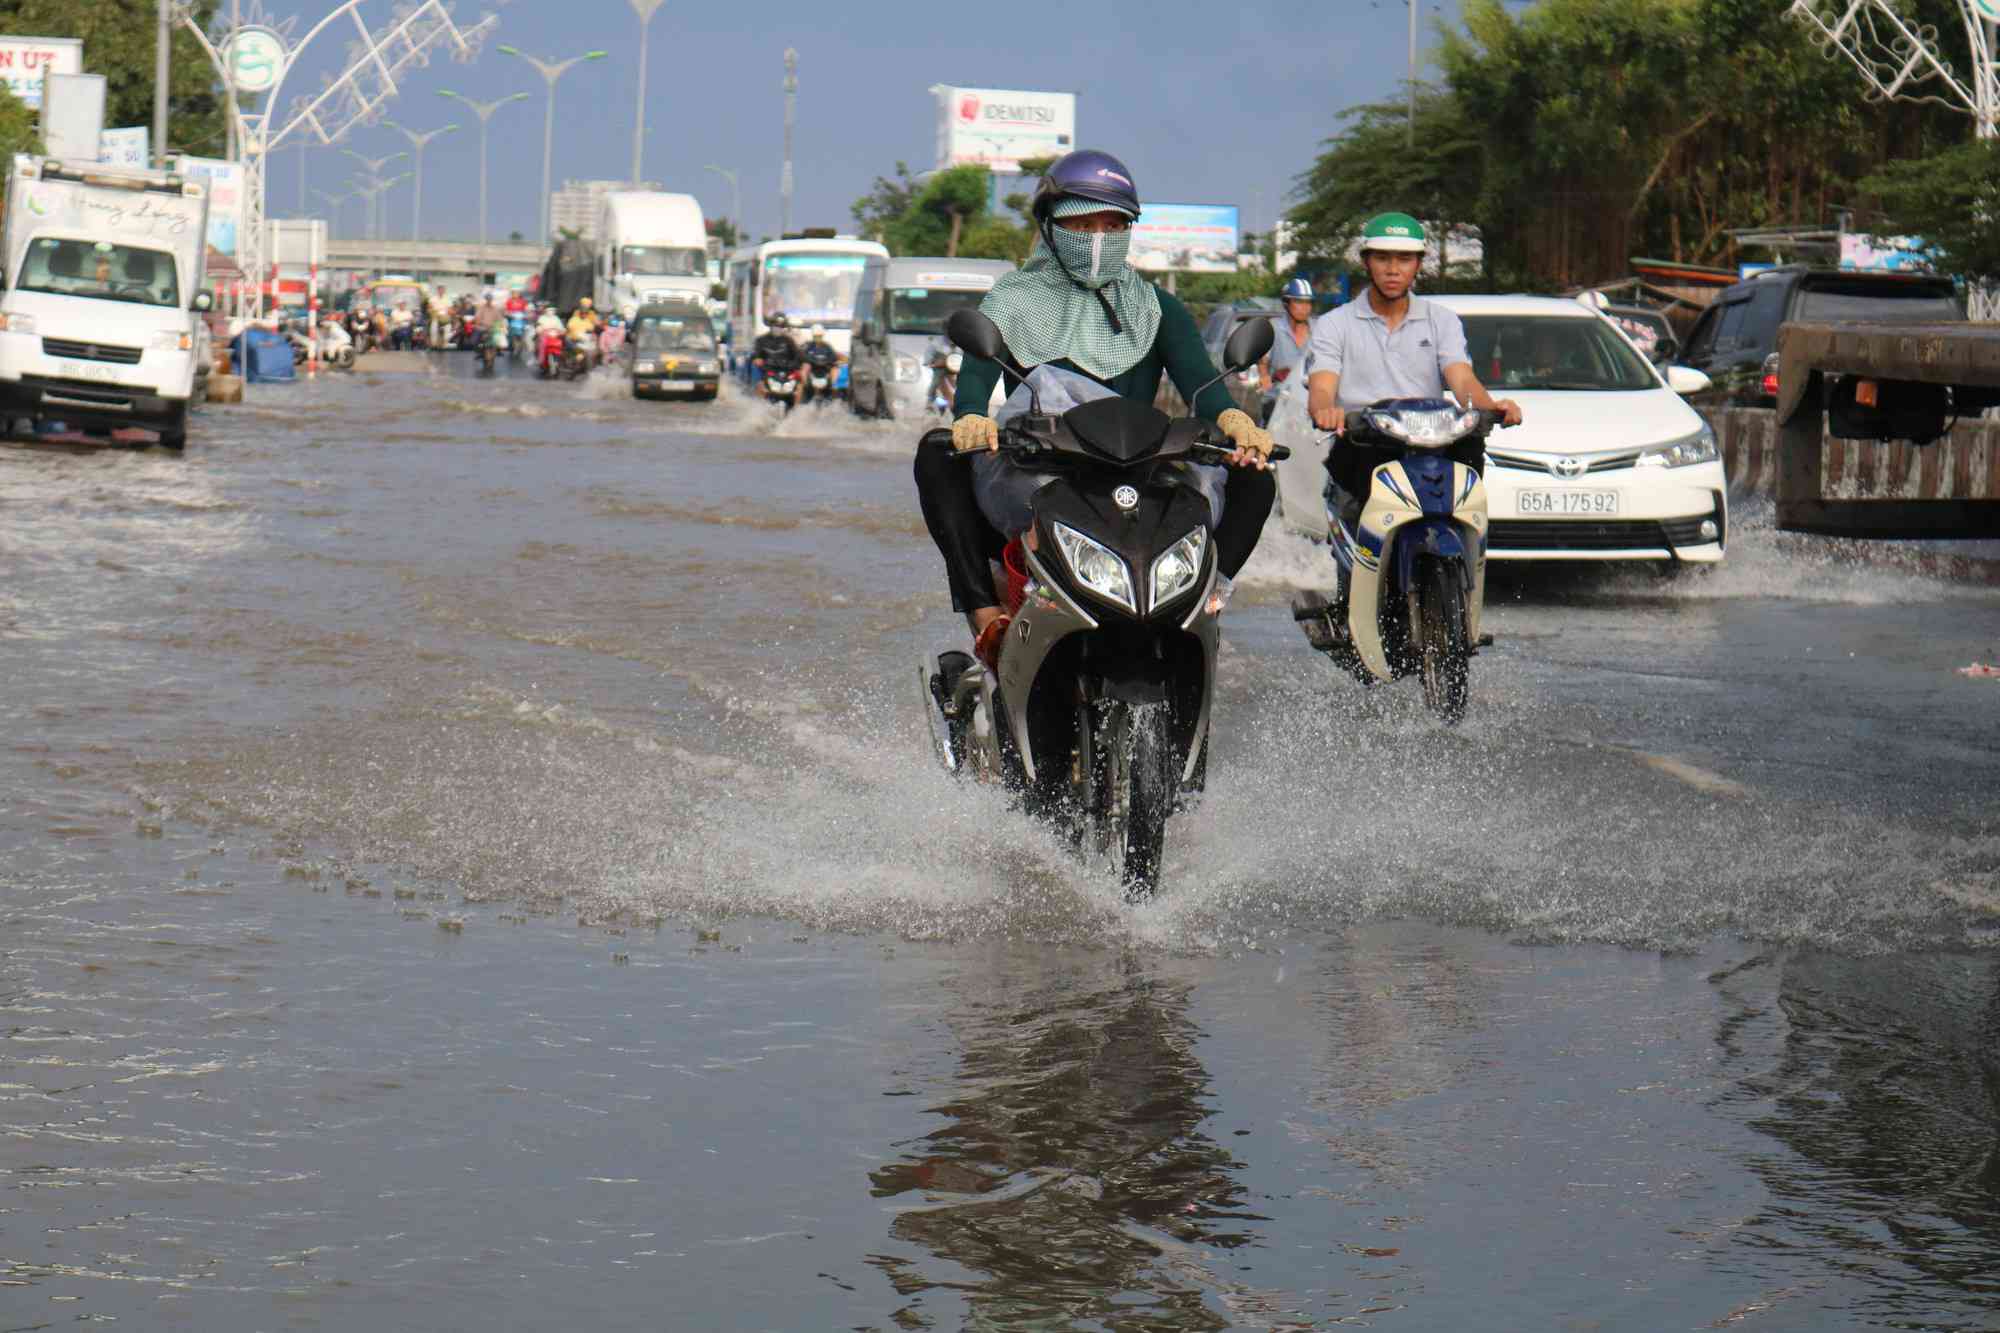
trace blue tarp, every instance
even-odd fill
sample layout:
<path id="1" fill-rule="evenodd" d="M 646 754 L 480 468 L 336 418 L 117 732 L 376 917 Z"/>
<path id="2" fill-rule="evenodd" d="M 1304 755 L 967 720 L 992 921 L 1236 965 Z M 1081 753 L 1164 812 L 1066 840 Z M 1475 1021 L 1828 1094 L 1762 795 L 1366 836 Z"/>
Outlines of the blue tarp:
<path id="1" fill-rule="evenodd" d="M 294 354 L 290 341 L 283 335 L 270 330 L 251 327 L 242 331 L 232 342 L 232 354 L 236 367 L 247 383 L 274 381 L 289 381 L 295 378 Z"/>

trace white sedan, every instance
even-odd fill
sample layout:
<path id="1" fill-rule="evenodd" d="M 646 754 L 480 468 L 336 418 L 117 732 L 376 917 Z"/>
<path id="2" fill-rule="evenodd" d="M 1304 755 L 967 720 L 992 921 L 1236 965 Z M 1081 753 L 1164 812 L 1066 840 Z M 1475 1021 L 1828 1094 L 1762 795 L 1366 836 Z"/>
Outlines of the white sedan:
<path id="1" fill-rule="evenodd" d="M 1427 296 L 1462 316 L 1473 369 L 1492 394 L 1519 403 L 1524 424 L 1489 435 L 1484 480 L 1490 503 L 1489 558 L 1501 560 L 1654 560 L 1711 563 L 1723 559 L 1728 521 L 1724 470 L 1711 429 L 1681 397 L 1707 387 L 1706 377 L 1686 367 L 1654 368 L 1610 321 L 1573 300 L 1523 296 Z M 1287 394 L 1271 426 L 1294 450 L 1292 460 L 1278 466 L 1282 509 L 1288 526 L 1323 539 L 1327 530 L 1322 496 L 1324 445 L 1316 441 L 1303 449 L 1303 392 Z"/>

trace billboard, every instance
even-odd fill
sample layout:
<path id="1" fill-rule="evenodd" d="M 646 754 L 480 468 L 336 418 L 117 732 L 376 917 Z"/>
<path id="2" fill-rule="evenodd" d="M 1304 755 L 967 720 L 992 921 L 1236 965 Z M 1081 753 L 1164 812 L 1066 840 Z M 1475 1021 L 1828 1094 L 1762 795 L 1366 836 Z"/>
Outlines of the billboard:
<path id="1" fill-rule="evenodd" d="M 43 75 L 49 72 L 74 74 L 82 72 L 82 41 L 76 38 L 0 36 L 0 76 L 9 91 L 30 109 L 39 110 L 42 102 Z"/>
<path id="2" fill-rule="evenodd" d="M 245 202 L 244 178 L 242 164 L 218 160 L 183 156 L 175 160 L 175 168 L 184 178 L 202 182 L 208 191 L 210 203 L 207 242 L 210 249 L 234 262 L 239 257 L 239 234 Z"/>
<path id="3" fill-rule="evenodd" d="M 1020 160 L 1058 156 L 1075 148 L 1075 94 L 985 89 L 938 85 L 931 89 L 938 101 L 937 167 L 983 165 L 997 173 L 1019 173 Z"/>
<path id="4" fill-rule="evenodd" d="M 1921 238 L 1909 236 L 1880 236 L 1852 233 L 1841 233 L 1839 268 L 1848 270 L 1928 273 L 1934 271 L 1927 244 Z"/>
<path id="5" fill-rule="evenodd" d="M 1239 209 L 1229 205 L 1147 204 L 1131 231 L 1129 261 L 1134 268 L 1150 271 L 1232 272 L 1237 270 Z"/>

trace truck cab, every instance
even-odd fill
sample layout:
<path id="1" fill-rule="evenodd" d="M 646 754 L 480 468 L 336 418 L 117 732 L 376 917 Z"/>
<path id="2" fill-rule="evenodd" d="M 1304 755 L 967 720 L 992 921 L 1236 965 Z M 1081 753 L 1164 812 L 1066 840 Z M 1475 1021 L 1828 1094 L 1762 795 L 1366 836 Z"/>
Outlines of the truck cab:
<path id="1" fill-rule="evenodd" d="M 209 203 L 202 185 L 170 173 L 16 155 L 9 173 L 0 244 L 5 289 L 0 291 L 0 413 L 97 431 L 134 427 L 154 432 L 167 448 L 184 448 L 197 377 L 198 322 L 210 299 L 200 288 Z"/>
<path id="2" fill-rule="evenodd" d="M 596 306 L 607 315 L 652 303 L 687 301 L 706 303 L 710 287 L 706 229 L 699 204 L 692 195 L 642 191 L 615 191 L 604 194 L 596 238 L 598 250 L 593 294 Z"/>

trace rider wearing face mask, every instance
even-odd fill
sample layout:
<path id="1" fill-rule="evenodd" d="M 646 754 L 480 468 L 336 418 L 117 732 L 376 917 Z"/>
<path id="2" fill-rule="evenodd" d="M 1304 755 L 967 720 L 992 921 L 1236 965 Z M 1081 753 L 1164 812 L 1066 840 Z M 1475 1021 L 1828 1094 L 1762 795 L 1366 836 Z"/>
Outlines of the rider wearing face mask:
<path id="1" fill-rule="evenodd" d="M 1254 548 L 1276 492 L 1265 466 L 1272 442 L 1218 383 L 1200 387 L 1217 376 L 1192 316 L 1177 298 L 1154 287 L 1127 264 L 1131 225 L 1142 209 L 1131 175 L 1118 158 L 1084 149 L 1055 160 L 1037 184 L 1032 206 L 1039 237 L 1023 268 L 998 280 L 980 306 L 999 328 L 1014 359 L 1026 368 L 1047 364 L 1092 378 L 1124 397 L 1151 404 L 1166 373 L 1199 417 L 1215 424 L 1237 447 L 1224 492 L 1224 514 L 1215 536 L 1222 578 L 1233 578 Z M 954 609 L 967 614 L 977 654 L 991 666 L 1009 623 L 995 595 L 989 565 L 1004 543 L 976 506 L 971 470 L 940 448 L 919 448 L 914 471 L 925 521 L 945 560 Z M 996 362 L 967 355 L 957 378 L 952 442 L 955 452 L 998 448 L 998 425 L 986 412 L 993 389 L 1004 375 L 1009 393 L 1018 382 Z"/>

